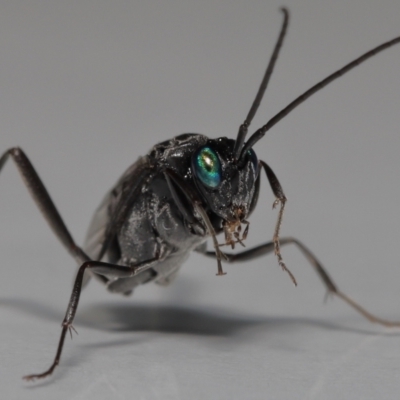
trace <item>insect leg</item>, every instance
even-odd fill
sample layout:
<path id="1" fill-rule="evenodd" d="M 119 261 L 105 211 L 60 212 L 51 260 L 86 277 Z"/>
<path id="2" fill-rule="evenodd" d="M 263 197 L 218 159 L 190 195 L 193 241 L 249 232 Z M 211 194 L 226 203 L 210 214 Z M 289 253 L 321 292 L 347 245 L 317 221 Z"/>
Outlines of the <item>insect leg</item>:
<path id="1" fill-rule="evenodd" d="M 6 151 L 0 158 L 0 173 L 9 156 L 11 156 L 15 163 L 28 189 L 36 204 L 44 216 L 54 233 L 69 252 L 76 260 L 78 264 L 80 264 L 90 259 L 83 251 L 80 247 L 76 245 L 52 200 L 40 178 L 25 153 L 17 146 Z"/>
<path id="2" fill-rule="evenodd" d="M 325 285 L 329 293 L 337 296 L 361 314 L 371 322 L 380 324 L 389 327 L 400 326 L 400 322 L 383 319 L 372 314 L 345 294 L 339 290 L 337 286 L 333 281 L 323 266 L 313 253 L 303 244 L 295 238 L 288 237 L 286 238 L 281 238 L 279 243 L 283 246 L 289 244 L 294 244 L 303 254 L 317 273 Z M 248 250 L 233 254 L 225 254 L 227 262 L 231 263 L 240 262 L 246 262 L 252 259 L 260 257 L 270 253 L 275 250 L 275 245 L 273 241 L 271 241 Z M 215 252 L 211 251 L 198 251 L 209 257 L 215 258 Z"/>
<path id="3" fill-rule="evenodd" d="M 153 260 L 146 261 L 130 266 L 117 265 L 98 261 L 87 261 L 82 264 L 78 271 L 75 281 L 64 319 L 62 323 L 62 330 L 55 358 L 49 369 L 40 374 L 34 374 L 25 376 L 24 379 L 29 380 L 33 380 L 39 378 L 43 378 L 52 374 L 52 373 L 57 366 L 59 364 L 66 334 L 68 330 L 72 336 L 72 331 L 76 332 L 72 324 L 76 313 L 82 288 L 84 274 L 86 270 L 91 270 L 93 273 L 114 278 L 128 278 L 140 273 L 147 269 Z"/>
<path id="4" fill-rule="evenodd" d="M 183 179 L 172 170 L 166 169 L 164 173 L 173 197 L 179 209 L 189 222 L 196 222 L 192 212 L 194 211 L 199 215 L 206 226 L 209 234 L 212 238 L 214 246 L 218 267 L 218 271 L 217 275 L 223 275 L 227 274 L 223 272 L 221 260 L 225 255 L 220 250 L 215 231 L 205 210 L 197 196 L 187 185 Z M 192 205 L 194 210 L 189 211 L 182 200 L 181 196 L 178 194 L 177 187 L 185 197 Z M 177 189 L 174 185 L 175 183 Z"/>
<path id="5" fill-rule="evenodd" d="M 282 222 L 283 215 L 285 206 L 287 199 L 285 195 L 278 179 L 275 174 L 272 170 L 264 161 L 261 160 L 259 161 L 265 172 L 271 188 L 276 198 L 273 204 L 273 209 L 280 204 L 280 207 L 276 224 L 273 237 L 274 251 L 282 270 L 287 272 L 292 280 L 292 281 L 296 287 L 298 285 L 294 276 L 284 263 L 281 255 L 279 233 Z"/>

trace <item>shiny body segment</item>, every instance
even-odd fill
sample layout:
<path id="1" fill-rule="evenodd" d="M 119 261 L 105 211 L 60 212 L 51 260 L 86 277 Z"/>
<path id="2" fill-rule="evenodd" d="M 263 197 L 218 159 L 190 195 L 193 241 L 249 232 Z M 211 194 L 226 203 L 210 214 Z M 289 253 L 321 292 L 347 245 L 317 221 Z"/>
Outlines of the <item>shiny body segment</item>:
<path id="1" fill-rule="evenodd" d="M 177 209 L 167 184 L 161 171 L 167 167 L 173 167 L 179 170 L 188 163 L 187 154 L 191 154 L 194 146 L 198 146 L 206 142 L 207 138 L 201 135 L 187 135 L 189 140 L 175 138 L 154 146 L 147 156 L 142 157 L 128 169 L 114 187 L 106 195 L 103 201 L 93 217 L 86 240 L 85 249 L 93 259 L 98 259 L 105 237 L 108 225 L 120 200 L 123 186 L 136 177 L 135 173 L 139 164 L 144 165 L 147 171 L 143 179 L 140 193 L 135 199 L 126 219 L 117 235 L 108 248 L 103 260 L 120 265 L 131 265 L 150 260 L 148 269 L 133 277 L 109 279 L 108 286 L 110 291 L 128 294 L 135 286 L 152 281 L 164 285 L 170 283 L 193 249 L 204 243 L 207 238 L 206 231 L 194 233 Z"/>

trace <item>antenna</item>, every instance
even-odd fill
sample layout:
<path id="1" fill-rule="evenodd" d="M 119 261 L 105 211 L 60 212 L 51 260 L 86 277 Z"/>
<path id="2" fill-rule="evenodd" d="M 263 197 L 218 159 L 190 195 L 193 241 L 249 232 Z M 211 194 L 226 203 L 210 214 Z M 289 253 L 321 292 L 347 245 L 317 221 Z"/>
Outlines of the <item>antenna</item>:
<path id="1" fill-rule="evenodd" d="M 289 11 L 285 8 L 281 8 L 284 18 L 279 36 L 274 49 L 256 96 L 254 100 L 246 118 L 241 126 L 240 125 L 234 148 L 234 157 L 237 161 L 240 157 L 244 141 L 248 131 L 248 127 L 250 126 L 252 120 L 256 113 L 261 102 L 267 87 L 269 80 L 271 76 L 286 34 L 288 24 L 289 20 Z"/>

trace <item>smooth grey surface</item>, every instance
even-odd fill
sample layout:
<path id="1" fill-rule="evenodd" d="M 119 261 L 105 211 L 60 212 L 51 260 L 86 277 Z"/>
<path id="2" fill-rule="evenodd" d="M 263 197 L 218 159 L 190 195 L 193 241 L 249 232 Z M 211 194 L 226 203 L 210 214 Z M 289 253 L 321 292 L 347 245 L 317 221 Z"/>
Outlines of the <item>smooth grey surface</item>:
<path id="1" fill-rule="evenodd" d="M 174 284 L 167 288 L 152 286 L 139 288 L 132 299 L 111 295 L 94 281 L 83 293 L 75 325 L 80 334 L 67 342 L 60 366 L 52 377 L 32 385 L 22 382 L 21 375 L 43 371 L 53 359 L 75 269 L 74 262 L 51 234 L 24 187 L 11 161 L 0 176 L 0 251 L 1 257 L 0 336 L 0 397 L 12 399 L 396 399 L 400 389 L 400 331 L 373 326 L 337 299 L 323 305 L 324 287 L 295 249 L 283 248 L 284 258 L 300 283 L 296 290 L 272 256 L 247 264 L 226 267 L 227 277 L 215 278 L 216 264 L 193 254 Z M 0 2 L 0 150 L 20 144 L 32 160 L 76 239 L 81 243 L 93 211 L 104 194 L 126 168 L 155 143 L 186 131 L 234 137 L 250 106 L 279 31 L 281 1 L 130 1 L 48 1 L 26 2 L 15 0 Z M 281 234 L 296 236 L 309 246 L 323 262 L 341 289 L 381 316 L 400 320 L 399 202 L 400 140 L 400 44 L 375 58 L 320 92 L 272 129 L 254 150 L 275 170 L 289 199 Z M 400 34 L 400 3 L 395 1 L 286 1 L 292 16 L 289 33 L 265 99 L 253 124 L 255 130 L 309 86 L 369 49 Z M 257 211 L 251 218 L 249 245 L 271 239 L 277 211 L 271 211 L 273 199 L 265 180 Z"/>

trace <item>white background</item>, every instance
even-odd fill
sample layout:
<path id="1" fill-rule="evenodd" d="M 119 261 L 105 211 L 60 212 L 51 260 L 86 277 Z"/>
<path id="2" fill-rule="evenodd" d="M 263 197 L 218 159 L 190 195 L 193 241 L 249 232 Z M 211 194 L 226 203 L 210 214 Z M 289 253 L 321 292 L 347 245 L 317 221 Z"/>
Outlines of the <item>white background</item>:
<path id="1" fill-rule="evenodd" d="M 43 372 L 53 359 L 76 265 L 50 231 L 24 187 L 14 165 L 9 160 L 0 177 L 0 383 L 2 399 L 395 399 L 400 391 L 400 331 L 372 325 L 338 299 L 323 304 L 325 289 L 297 249 L 283 248 L 283 256 L 300 284 L 295 289 L 272 255 L 246 264 L 226 266 L 227 277 L 215 277 L 216 263 L 197 255 L 191 256 L 175 283 L 166 289 L 151 285 L 139 288 L 131 299 L 110 294 L 95 281 L 82 294 L 75 325 L 80 335 L 66 342 L 61 364 L 51 378 L 30 385 L 21 380 L 22 375 Z M 97 204 L 123 171 L 154 144 L 184 132 L 234 137 L 252 102 L 281 25 L 280 1 L 36 1 L 2 0 L 0 6 L 0 150 L 19 144 L 31 158 L 76 240 L 80 243 Z M 307 244 L 323 262 L 341 289 L 381 316 L 400 320 L 399 202 L 400 140 L 400 45 L 382 53 L 312 97 L 271 130 L 254 149 L 275 170 L 289 199 L 281 234 L 295 236 Z M 286 1 L 292 16 L 288 35 L 265 99 L 252 125 L 256 129 L 308 87 L 369 49 L 400 34 L 400 1 Z M 271 240 L 276 216 L 268 183 L 263 181 L 259 205 L 251 220 L 249 245 Z"/>

